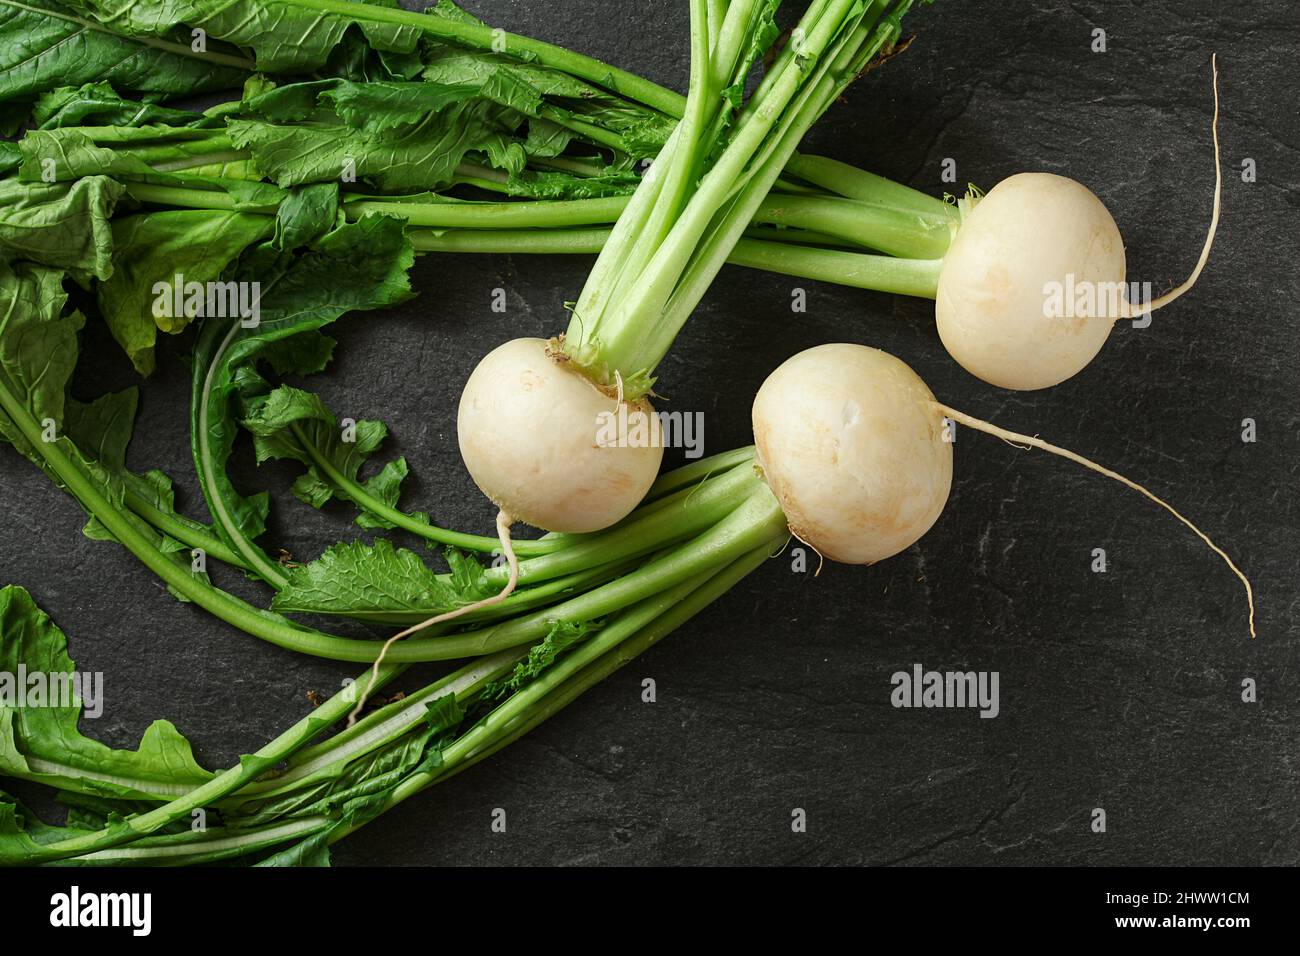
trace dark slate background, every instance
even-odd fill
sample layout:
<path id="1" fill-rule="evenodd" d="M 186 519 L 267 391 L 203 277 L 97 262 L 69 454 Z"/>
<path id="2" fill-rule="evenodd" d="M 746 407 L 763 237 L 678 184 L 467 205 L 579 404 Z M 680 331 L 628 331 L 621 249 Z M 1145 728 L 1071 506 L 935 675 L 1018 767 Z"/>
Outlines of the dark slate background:
<path id="1" fill-rule="evenodd" d="M 1065 462 L 964 431 L 951 501 L 937 526 L 913 549 L 873 569 L 829 566 L 820 577 L 793 573 L 787 556 L 768 564 L 689 625 L 523 741 L 379 820 L 335 849 L 337 864 L 781 863 L 1206 864 L 1300 862 L 1296 628 L 1297 296 L 1297 20 L 1276 1 L 941 3 L 913 15 L 914 48 L 854 89 L 811 134 L 806 148 L 857 163 L 939 194 L 943 158 L 956 159 L 959 180 L 988 187 L 1017 170 L 1047 170 L 1080 178 L 1112 209 L 1128 245 L 1130 277 L 1165 288 L 1188 271 L 1200 244 L 1211 198 L 1209 54 L 1220 55 L 1225 208 L 1217 246 L 1199 287 L 1143 331 L 1120 327 L 1090 369 L 1048 393 L 1000 393 L 964 374 L 940 348 L 928 303 L 726 269 L 662 370 L 661 388 L 676 409 L 705 412 L 710 452 L 749 442 L 749 401 L 766 374 L 791 353 L 826 341 L 868 342 L 906 359 L 944 401 L 1010 428 L 1041 434 L 1145 482 L 1200 522 L 1254 578 L 1260 639 L 1248 640 L 1242 592 L 1221 562 L 1150 502 Z M 356 668 L 290 656 L 177 603 L 125 551 L 81 538 L 79 508 L 8 450 L 1 454 L 0 580 L 24 584 L 65 630 L 80 668 L 107 672 L 107 712 L 89 731 L 113 745 L 133 745 L 153 717 L 170 717 L 211 767 L 228 765 L 306 712 L 308 689 L 332 689 Z M 492 514 L 458 462 L 453 423 L 459 387 L 481 354 L 507 337 L 559 332 L 590 259 L 424 256 L 413 271 L 421 297 L 400 309 L 342 322 L 340 357 L 320 388 L 339 414 L 385 419 L 417 473 L 403 502 L 458 528 L 489 530 Z M 628 5 L 607 0 L 477 0 L 468 7 L 491 21 L 602 57 L 680 89 L 687 74 L 687 4 Z M 185 508 L 201 508 L 186 449 L 186 384 L 175 342 L 145 392 L 132 462 L 176 475 Z M 893 710 L 889 675 L 913 665 L 1001 672 L 1001 716 L 983 721 L 973 711 Z M 318 514 L 281 494 L 268 544 L 307 558 L 355 530 L 342 510 Z M 103 333 L 89 333 L 85 395 L 131 381 Z M 291 469 L 253 469 L 245 448 L 240 466 L 244 488 L 287 487 Z M 227 573 L 221 582 L 261 602 L 267 596 Z M 1242 678 L 1258 681 L 1259 703 L 1240 702 Z M 1246 185 L 1233 168 L 1254 158 L 1259 181 Z M 489 832 L 494 807 L 508 810 L 508 833 Z M 807 314 L 791 314 L 793 287 L 807 288 Z M 640 703 L 642 678 L 657 680 L 658 703 Z M 1109 572 L 1088 570 L 1094 547 L 1107 549 Z M 807 809 L 808 833 L 791 833 L 793 807 Z M 508 314 L 489 310 L 494 287 L 507 290 Z M 1089 830 L 1093 807 L 1108 813 L 1106 834 Z M 1258 421 L 1258 442 L 1240 441 L 1244 417 Z M 1093 28 L 1107 31 L 1108 52 L 1090 52 Z"/>

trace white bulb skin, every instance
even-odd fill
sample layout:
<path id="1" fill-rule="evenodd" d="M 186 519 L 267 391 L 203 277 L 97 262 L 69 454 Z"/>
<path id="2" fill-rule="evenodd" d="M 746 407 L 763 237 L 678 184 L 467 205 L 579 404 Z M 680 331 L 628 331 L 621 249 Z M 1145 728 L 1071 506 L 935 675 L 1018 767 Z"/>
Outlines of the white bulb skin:
<path id="1" fill-rule="evenodd" d="M 616 400 L 596 388 L 583 374 L 549 354 L 547 340 L 522 337 L 502 344 L 482 359 L 467 381 L 459 404 L 457 429 L 460 452 L 470 475 L 485 495 L 515 520 L 555 533 L 596 532 L 621 520 L 639 504 L 657 476 L 663 454 L 661 425 L 648 401 L 626 403 L 629 420 L 641 412 L 653 437 L 637 446 L 601 446 L 598 442 L 600 415 L 617 412 Z"/>
<path id="2" fill-rule="evenodd" d="M 936 321 L 941 340 L 952 357 L 970 373 L 995 386 L 1023 391 L 1054 386 L 1078 373 L 1092 361 L 1106 341 L 1117 317 L 1099 306 L 1092 316 L 1046 317 L 1044 310 L 1049 282 L 1065 286 L 1071 274 L 1076 289 L 1089 282 L 1099 291 L 1126 280 L 1124 244 L 1115 222 L 1102 202 L 1087 188 L 1068 178 L 1046 173 L 1021 173 L 1007 178 L 985 195 L 965 218 L 941 266 L 936 299 Z"/>
<path id="3" fill-rule="evenodd" d="M 850 343 L 815 347 L 791 357 L 770 375 L 757 394 L 752 411 L 757 463 L 786 515 L 791 531 L 829 560 L 852 564 L 871 564 L 903 551 L 921 538 L 937 519 L 948 499 L 952 476 L 952 442 L 944 440 L 944 420 L 928 387 L 904 362 L 882 351 Z"/>

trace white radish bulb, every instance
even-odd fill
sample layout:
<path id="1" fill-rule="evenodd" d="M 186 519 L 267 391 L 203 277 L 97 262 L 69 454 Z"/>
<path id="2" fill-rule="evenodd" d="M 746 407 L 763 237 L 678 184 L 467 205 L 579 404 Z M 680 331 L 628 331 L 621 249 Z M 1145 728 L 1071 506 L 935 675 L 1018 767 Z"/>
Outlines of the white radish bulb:
<path id="1" fill-rule="evenodd" d="M 1227 554 L 1185 516 L 1143 486 L 1076 453 L 1039 438 L 1007 430 L 939 403 L 921 379 L 904 363 L 885 352 L 858 345 L 834 344 L 812 348 L 791 358 L 772 373 L 760 389 L 752 407 L 756 462 L 785 514 L 791 532 L 832 560 L 866 565 L 890 557 L 913 544 L 934 524 L 948 499 L 952 476 L 952 441 L 947 429 L 956 423 L 990 434 L 1016 446 L 1037 448 L 1069 460 L 1132 489 L 1166 510 L 1220 557 L 1242 583 L 1248 605 L 1250 634 L 1255 636 L 1254 592 L 1248 579 Z"/>
<path id="2" fill-rule="evenodd" d="M 578 533 L 600 530 L 622 519 L 640 502 L 657 476 L 663 453 L 660 423 L 648 401 L 618 403 L 573 368 L 549 354 L 546 340 L 522 337 L 503 344 L 484 357 L 466 382 L 459 406 L 457 426 L 460 451 L 471 476 L 481 491 L 512 518 L 548 531 Z M 602 423 L 621 420 L 628 422 L 623 441 L 612 442 L 602 436 Z"/>
<path id="3" fill-rule="evenodd" d="M 1024 390 L 1050 387 L 1072 377 L 1094 359 L 1118 319 L 1133 318 L 1163 308 L 1194 287 L 1206 264 L 1217 229 L 1221 210 L 1222 172 L 1217 126 L 1219 113 L 1216 59 L 1212 57 L 1214 112 L 1211 126 L 1215 161 L 1215 184 L 1211 219 L 1197 264 L 1185 281 L 1150 302 L 1130 303 L 1122 293 L 1127 271 L 1123 243 L 1113 218 L 1095 195 L 1074 180 L 1046 173 L 1017 174 L 996 185 L 966 216 L 941 265 L 936 294 L 936 319 L 940 336 L 949 353 L 968 371 L 993 385 Z"/>
<path id="4" fill-rule="evenodd" d="M 1125 253 L 1120 233 L 1108 210 L 1092 192 L 1073 180 L 1047 173 L 1024 173 L 1007 178 L 985 195 L 965 218 L 943 262 L 937 289 L 936 318 L 939 334 L 946 349 L 967 371 L 996 386 L 1022 390 L 1051 387 L 1075 375 L 1097 355 L 1119 315 L 1105 310 L 1107 290 L 1118 290 L 1126 277 Z M 1099 291 L 1093 312 L 1074 316 L 1067 294 L 1070 288 Z M 1054 288 L 1067 296 L 1063 315 L 1048 316 L 1049 292 Z"/>
<path id="5" fill-rule="evenodd" d="M 787 517 L 791 531 L 826 557 L 844 563 L 870 564 L 901 552 L 919 539 L 935 522 L 947 501 L 952 479 L 952 443 L 944 440 L 944 421 L 931 391 L 905 363 L 883 351 L 852 344 L 830 344 L 809 349 L 787 360 L 768 377 L 756 396 L 752 411 L 757 463 Z"/>

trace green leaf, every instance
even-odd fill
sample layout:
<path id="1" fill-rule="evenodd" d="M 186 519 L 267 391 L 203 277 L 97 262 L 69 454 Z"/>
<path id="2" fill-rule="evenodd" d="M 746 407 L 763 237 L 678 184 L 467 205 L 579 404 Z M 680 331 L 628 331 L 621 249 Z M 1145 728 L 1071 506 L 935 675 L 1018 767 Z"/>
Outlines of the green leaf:
<path id="1" fill-rule="evenodd" d="M 151 798 L 176 796 L 210 780 L 213 774 L 196 764 L 189 742 L 166 720 L 152 723 L 135 751 L 115 749 L 81 735 L 78 726 L 81 709 L 80 699 L 63 706 L 53 706 L 50 698 L 40 706 L 15 706 L 32 698 L 15 696 L 33 691 L 32 675 L 39 675 L 45 683 L 72 686 L 57 675 L 72 675 L 76 668 L 67 653 L 65 636 L 22 588 L 11 586 L 0 588 L 0 773 L 66 789 L 116 797 Z M 5 676 L 11 675 L 14 684 L 20 672 L 29 678 L 25 692 L 10 686 L 6 695 Z"/>
<path id="2" fill-rule="evenodd" d="M 334 349 L 337 344 L 334 339 L 317 330 L 307 330 L 288 337 L 268 342 L 257 354 L 257 360 L 269 366 L 279 375 L 310 375 L 324 370 L 332 358 Z M 263 379 L 262 385 L 254 389 L 247 389 L 241 384 L 241 393 L 248 395 L 264 392 L 269 387 Z M 257 374 L 249 372 L 250 366 L 244 366 L 237 375 L 241 376 Z"/>
<path id="3" fill-rule="evenodd" d="M 78 312 L 64 313 L 67 296 L 63 289 L 63 272 L 25 262 L 11 264 L 0 262 L 0 378 L 41 428 L 57 430 L 63 420 L 66 388 L 76 363 L 78 332 L 84 324 L 84 317 Z M 33 462 L 44 464 L 40 454 L 9 415 L 0 415 L 0 435 Z"/>
<path id="4" fill-rule="evenodd" d="M 83 454 L 113 471 L 125 471 L 126 450 L 132 435 L 138 400 L 138 389 L 133 387 L 103 395 L 89 403 L 84 403 L 70 396 L 66 398 L 63 430 Z"/>
<path id="5" fill-rule="evenodd" d="M 405 457 L 400 457 L 384 464 L 378 472 L 364 482 L 363 486 L 367 493 L 391 508 L 396 508 L 401 494 L 401 485 L 410 472 Z M 366 529 L 390 529 L 396 527 L 392 522 L 377 514 L 363 510 L 356 518 L 356 524 Z M 407 515 L 423 523 L 428 523 L 428 515 L 423 512 L 411 512 Z"/>
<path id="6" fill-rule="evenodd" d="M 537 118 L 529 121 L 527 138 L 524 145 L 524 150 L 530 157 L 549 158 L 561 155 L 575 136 L 570 130 L 550 120 Z"/>
<path id="7" fill-rule="evenodd" d="M 517 665 L 509 676 L 486 687 L 483 694 L 484 699 L 490 701 L 507 697 L 531 682 L 554 663 L 564 651 L 603 626 L 602 622 L 579 622 L 555 621 L 544 639 L 530 649 L 527 657 Z"/>
<path id="8" fill-rule="evenodd" d="M 639 177 L 632 173 L 612 170 L 597 176 L 579 176 L 557 171 L 536 172 L 530 170 L 511 176 L 506 185 L 506 191 L 510 196 L 537 199 L 577 199 L 596 198 L 629 194 L 636 189 L 640 181 Z"/>
<path id="9" fill-rule="evenodd" d="M 235 397 L 247 391 L 247 373 L 258 361 L 266 361 L 282 373 L 315 371 L 327 361 L 333 343 L 318 331 L 348 311 L 381 308 L 403 301 L 411 295 L 407 273 L 415 256 L 400 221 L 387 217 L 367 216 L 356 222 L 340 225 L 297 254 L 274 250 L 268 243 L 248 250 L 225 279 L 261 283 L 260 320 L 255 328 L 232 327 L 229 321 L 204 320 L 195 352 L 191 428 L 193 451 L 201 486 L 220 535 L 237 550 L 263 532 L 265 517 L 265 496 L 245 498 L 234 489 L 225 471 L 237 431 Z"/>
<path id="10" fill-rule="evenodd" d="M 340 542 L 313 561 L 289 570 L 289 584 L 275 595 L 272 609 L 283 612 L 338 614 L 386 614 L 396 612 L 427 612 L 430 616 L 459 608 L 488 596 L 479 574 L 471 583 L 435 573 L 411 550 L 395 547 L 384 538 L 371 545 L 360 542 Z"/>
<path id="11" fill-rule="evenodd" d="M 265 72 L 306 72 L 322 67 L 349 30 L 359 28 L 372 48 L 408 53 L 417 47 L 422 32 L 413 27 L 373 21 L 359 21 L 334 13 L 272 0 L 233 3 L 228 0 L 156 0 L 147 4 L 118 0 L 66 0 L 69 7 L 127 37 L 189 36 L 191 29 L 202 29 L 208 36 L 254 52 L 258 69 Z"/>
<path id="12" fill-rule="evenodd" d="M 382 308 L 404 301 L 412 296 L 407 273 L 415 258 L 402 221 L 389 217 L 371 215 L 337 227 L 290 260 L 277 259 L 271 263 L 256 255 L 240 262 L 230 277 L 242 280 L 262 279 L 261 324 L 239 335 L 231 345 L 231 356 L 245 361 L 262 352 L 268 344 L 329 324 L 349 311 Z"/>
<path id="13" fill-rule="evenodd" d="M 350 174 L 383 190 L 436 189 L 453 183 L 457 167 L 469 153 L 502 153 L 521 120 L 515 111 L 484 97 L 480 86 L 419 83 L 356 84 L 338 81 L 282 87 L 249 102 L 243 116 L 227 121 L 231 142 L 239 149 L 249 151 L 257 168 L 282 187 L 317 182 L 335 182 Z"/>
<path id="14" fill-rule="evenodd" d="M 475 49 L 469 49 L 445 43 L 433 42 L 428 45 L 421 77 L 425 81 L 444 84 L 470 84 L 482 87 L 494 82 L 502 88 L 513 87 L 530 90 L 530 97 L 539 102 L 542 98 L 602 102 L 624 102 L 566 73 L 506 55 Z"/>
<path id="15" fill-rule="evenodd" d="M 278 206 L 274 239 L 271 244 L 275 250 L 293 250 L 313 243 L 341 223 L 338 182 L 311 185 L 290 190 Z"/>
<path id="16" fill-rule="evenodd" d="M 215 210 L 168 210 L 124 217 L 113 221 L 114 265 L 112 276 L 98 287 L 98 303 L 112 333 L 142 376 L 153 372 L 156 329 L 171 333 L 179 332 L 197 316 L 188 307 L 193 304 L 206 311 L 210 301 L 219 308 L 231 299 L 225 293 L 234 287 L 223 287 L 222 293 L 209 300 L 209 289 L 204 289 L 197 300 L 185 292 L 181 309 L 177 311 L 172 291 L 178 275 L 182 288 L 192 283 L 215 283 L 246 248 L 272 235 L 276 223 L 270 216 Z"/>
<path id="17" fill-rule="evenodd" d="M 68 128 L 49 130 L 32 130 L 26 133 L 18 144 L 23 157 L 23 164 L 19 171 L 19 180 L 24 183 L 53 182 L 66 182 L 93 175 L 149 174 L 150 168 L 131 154 L 99 146 L 88 132 L 80 128 Z"/>
<path id="18" fill-rule="evenodd" d="M 136 475 L 126 469 L 125 457 L 138 398 L 133 388 L 83 403 L 66 395 L 77 358 L 77 334 L 85 320 L 78 311 L 65 314 L 66 297 L 60 272 L 28 263 L 0 264 L 0 390 L 19 406 L 0 409 L 0 437 L 45 471 L 56 485 L 67 490 L 63 476 L 52 467 L 34 441 L 51 445 L 103 493 L 162 553 L 175 555 L 176 561 L 189 564 L 183 544 L 162 535 L 124 507 L 128 489 L 176 520 L 199 530 L 203 527 L 174 513 L 169 480 L 160 473 Z M 84 533 L 97 540 L 113 539 L 93 513 Z"/>
<path id="19" fill-rule="evenodd" d="M 271 459 L 290 458 L 312 466 L 315 460 L 308 454 L 291 426 L 296 426 L 331 463 L 350 479 L 354 479 L 361 466 L 386 438 L 387 429 L 381 422 L 361 420 L 348 429 L 340 426 L 333 415 L 315 394 L 289 386 L 281 386 L 252 404 L 242 424 L 255 436 L 254 445 L 259 463 Z"/>
<path id="20" fill-rule="evenodd" d="M 334 830 L 333 826 L 279 851 L 254 864 L 258 867 L 330 867 L 329 837 Z"/>
<path id="21" fill-rule="evenodd" d="M 425 726 L 434 733 L 442 734 L 457 728 L 464 718 L 465 714 L 455 693 L 444 693 L 426 705 Z"/>
<path id="22" fill-rule="evenodd" d="M 532 157 L 543 159 L 560 155 L 572 141 L 589 135 L 564 127 L 573 121 L 604 128 L 611 136 L 623 138 L 632 158 L 657 154 L 672 125 L 575 81 L 485 53 L 458 50 L 446 57 L 435 77 L 426 69 L 424 82 L 322 80 L 248 92 L 238 115 L 228 122 L 233 145 L 250 151 L 258 168 L 282 185 L 335 181 L 346 171 L 387 191 L 434 189 L 451 184 L 462 161 L 485 162 L 516 177 Z M 598 153 L 585 160 L 617 176 L 585 191 L 588 196 L 630 192 L 639 180 L 630 174 L 629 156 L 619 156 L 610 164 Z"/>
<path id="23" fill-rule="evenodd" d="M 129 420 L 134 416 L 136 396 L 133 389 L 85 405 L 67 397 L 67 388 L 77 361 L 77 335 L 85 320 L 79 312 L 63 313 L 66 300 L 60 272 L 23 262 L 11 267 L 0 262 L 0 384 L 23 405 L 23 415 L 31 428 L 40 432 L 40 441 L 58 444 L 115 502 L 124 498 L 126 486 L 123 480 L 125 448 L 129 437 Z M 0 414 L 0 436 L 47 473 L 62 488 L 64 480 L 54 472 L 13 415 L 7 412 Z M 92 517 L 86 533 L 92 537 L 106 536 Z M 87 450 L 78 447 L 77 441 L 85 441 Z"/>
<path id="24" fill-rule="evenodd" d="M 113 236 L 110 221 L 117 203 L 124 193 L 124 187 L 105 176 L 92 176 L 71 183 L 27 184 L 11 179 L 0 182 L 0 257 L 4 260 L 29 259 L 51 267 L 70 270 L 83 282 L 93 277 L 106 280 L 112 273 Z"/>
<path id="25" fill-rule="evenodd" d="M 188 177 L 220 177 L 228 179 L 259 179 L 243 155 L 233 151 L 225 130 L 154 126 L 140 127 L 101 126 L 30 130 L 18 144 L 23 158 L 18 177 L 23 182 L 64 182 L 92 175 L 105 175 L 142 181 L 186 185 Z"/>
<path id="26" fill-rule="evenodd" d="M 448 20 L 479 26 L 486 25 L 484 21 L 458 6 L 453 0 L 437 0 L 430 11 L 438 16 Z"/>
<path id="27" fill-rule="evenodd" d="M 33 859 L 39 858 L 42 844 L 54 841 L 74 834 L 64 828 L 48 827 L 6 792 L 0 790 L 0 865 L 29 865 Z"/>
<path id="28" fill-rule="evenodd" d="M 281 386 L 267 394 L 247 398 L 242 425 L 254 436 L 254 446 L 259 463 L 271 459 L 292 459 L 307 466 L 307 473 L 299 477 L 293 487 L 295 495 L 312 507 L 321 508 L 334 497 L 353 502 L 364 509 L 357 523 L 368 528 L 391 528 L 393 524 L 375 515 L 365 513 L 363 504 L 357 500 L 356 491 L 361 489 L 394 508 L 400 495 L 400 486 L 408 471 L 404 458 L 389 462 L 375 475 L 363 483 L 357 481 L 360 470 L 385 439 L 388 431 L 382 422 L 366 420 L 355 421 L 345 428 L 317 395 L 289 386 Z M 321 469 L 317 456 L 328 462 L 330 470 Z"/>
<path id="29" fill-rule="evenodd" d="M 149 125 L 187 126 L 219 125 L 219 121 L 191 111 L 170 108 L 125 98 L 119 95 L 109 83 L 101 80 L 76 87 L 58 87 L 38 97 L 32 110 L 32 120 L 41 130 L 75 126 L 112 126 L 135 127 Z"/>
<path id="30" fill-rule="evenodd" d="M 377 80 L 409 80 L 417 77 L 424 66 L 419 46 L 408 52 L 400 52 L 374 49 L 358 31 L 349 31 L 334 49 L 327 64 L 316 74 L 363 82 Z"/>
<path id="31" fill-rule="evenodd" d="M 503 102 L 530 116 L 537 116 L 543 101 L 562 115 L 571 116 L 621 137 L 624 151 L 635 159 L 652 158 L 660 151 L 674 127 L 674 121 L 659 113 L 629 102 L 563 72 L 503 55 L 480 50 L 470 50 L 448 44 L 428 44 L 425 67 L 421 74 L 423 80 L 442 83 L 475 83 L 493 92 Z"/>
<path id="32" fill-rule="evenodd" d="M 428 116 L 463 106 L 466 102 L 484 98 L 496 100 L 486 95 L 482 87 L 470 84 L 447 85 L 426 81 L 422 82 L 371 82 L 365 83 L 343 82 L 325 84 L 318 96 L 319 103 L 330 108 L 348 127 L 370 136 L 377 136 L 415 126 Z"/>
<path id="33" fill-rule="evenodd" d="M 67 438 L 86 461 L 93 461 L 102 475 L 112 483 L 114 496 L 128 488 L 160 511 L 197 530 L 204 531 L 208 529 L 175 513 L 174 500 L 170 479 L 161 472 L 155 470 L 143 475 L 134 474 L 126 468 L 126 450 L 132 436 L 138 401 L 138 389 L 130 388 L 106 394 L 89 403 L 84 403 L 70 396 L 66 398 L 63 428 Z M 153 538 L 163 553 L 188 553 L 188 548 L 180 542 L 156 532 L 146 523 L 132 515 L 135 524 Z M 91 540 L 112 541 L 116 540 L 97 516 L 91 515 L 82 533 Z"/>
<path id="34" fill-rule="evenodd" d="M 116 35 L 48 0 L 24 0 L 20 2 L 0 2 L 0 101 L 29 100 L 46 91 L 104 81 L 118 90 L 129 90 L 149 95 L 180 96 L 239 87 L 247 73 L 244 69 L 188 53 L 172 52 Z M 186 37 L 183 49 L 191 44 Z"/>

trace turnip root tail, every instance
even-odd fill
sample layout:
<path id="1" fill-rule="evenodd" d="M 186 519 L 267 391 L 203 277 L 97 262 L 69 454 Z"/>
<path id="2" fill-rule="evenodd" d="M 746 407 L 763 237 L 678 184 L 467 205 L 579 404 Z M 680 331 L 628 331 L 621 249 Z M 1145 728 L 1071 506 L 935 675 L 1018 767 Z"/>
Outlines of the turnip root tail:
<path id="1" fill-rule="evenodd" d="M 1169 304 L 1191 289 L 1198 280 L 1207 262 L 1219 224 L 1221 204 L 1222 180 L 1220 149 L 1218 131 L 1219 103 L 1217 55 L 1212 55 L 1212 81 L 1214 100 L 1212 127 L 1216 177 L 1211 220 L 1200 256 L 1193 271 L 1181 284 L 1146 304 L 1121 303 L 1119 319 L 1130 319 L 1150 313 Z"/>
<path id="2" fill-rule="evenodd" d="M 518 560 L 513 548 L 510 533 L 513 518 L 503 510 L 499 510 L 496 521 L 498 536 L 509 570 L 508 580 L 502 590 L 496 594 L 445 613 L 431 617 L 392 636 L 383 645 L 373 665 L 369 687 L 375 687 L 379 668 L 389 649 L 395 642 L 438 623 L 442 623 L 480 609 L 501 603 L 514 591 L 518 583 L 519 571 Z M 360 698 L 348 717 L 347 726 L 352 727 L 370 696 L 367 690 Z"/>
<path id="3" fill-rule="evenodd" d="M 1249 628 L 1252 639 L 1256 636 L 1255 623 L 1255 608 L 1253 590 L 1249 580 L 1228 555 L 1194 524 L 1166 502 L 1141 485 L 1072 451 L 1054 445 L 1035 437 L 1013 432 L 963 413 L 942 404 L 936 404 L 936 408 L 945 416 L 955 422 L 1002 439 L 1011 443 L 1033 447 L 1070 460 L 1118 482 L 1140 493 L 1166 510 L 1188 528 L 1224 561 L 1244 586 L 1249 610 Z"/>
<path id="4" fill-rule="evenodd" d="M 819 577 L 825 563 L 825 558 L 817 548 L 791 529 L 790 533 L 793 537 L 812 550 L 817 554 L 819 560 L 817 568 L 814 574 L 814 578 Z"/>

